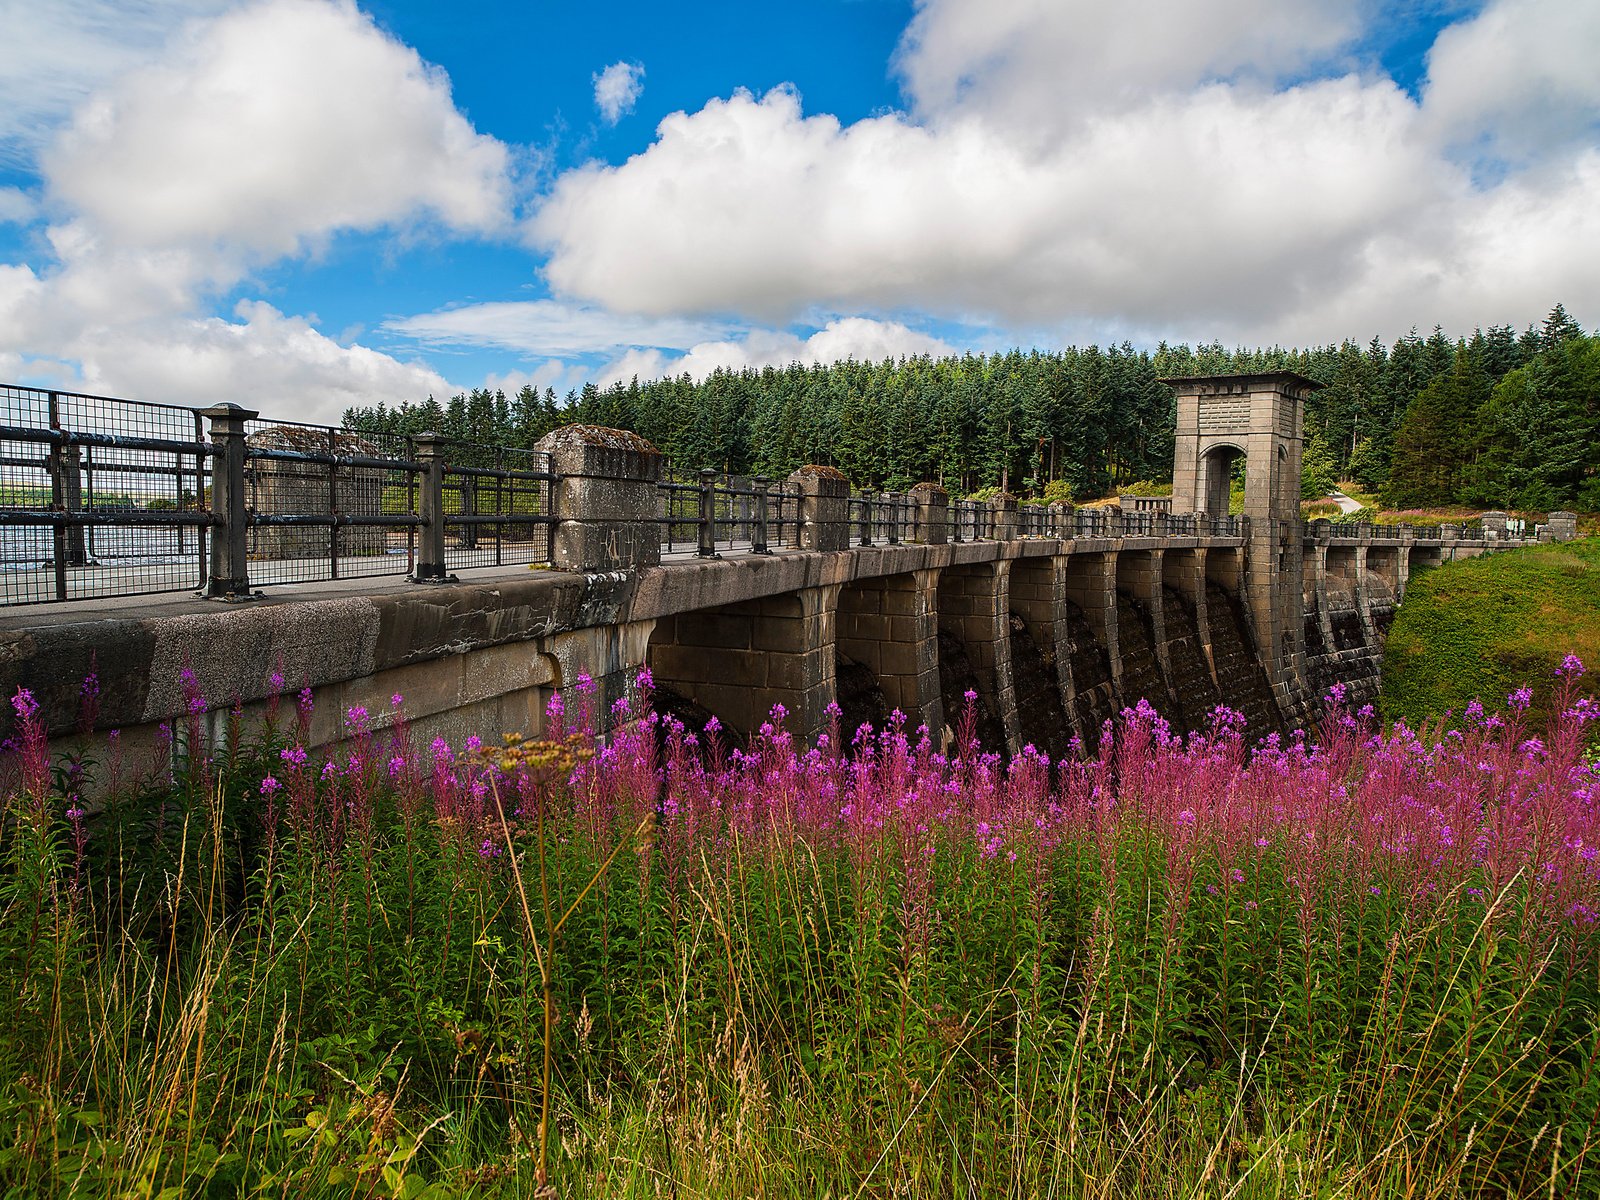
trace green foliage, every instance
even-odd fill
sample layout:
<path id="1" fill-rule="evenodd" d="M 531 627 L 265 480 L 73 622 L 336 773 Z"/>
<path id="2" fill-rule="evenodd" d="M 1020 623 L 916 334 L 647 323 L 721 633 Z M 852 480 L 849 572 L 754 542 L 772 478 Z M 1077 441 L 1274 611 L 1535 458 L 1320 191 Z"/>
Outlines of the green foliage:
<path id="1" fill-rule="evenodd" d="M 1498 706 L 1513 689 L 1535 680 L 1533 721 L 1543 720 L 1555 669 L 1569 652 L 1589 662 L 1600 661 L 1600 539 L 1588 538 L 1561 545 L 1541 545 L 1448 564 L 1413 576 L 1386 642 L 1380 696 L 1384 717 L 1416 723 L 1448 710 L 1460 713 L 1473 698 L 1490 707 Z M 1596 674 L 1585 677 L 1592 695 Z"/>
<path id="2" fill-rule="evenodd" d="M 1302 454 L 1302 476 L 1301 499 L 1319 499 L 1333 490 L 1337 481 L 1337 462 L 1320 435 L 1314 435 L 1305 442 Z"/>

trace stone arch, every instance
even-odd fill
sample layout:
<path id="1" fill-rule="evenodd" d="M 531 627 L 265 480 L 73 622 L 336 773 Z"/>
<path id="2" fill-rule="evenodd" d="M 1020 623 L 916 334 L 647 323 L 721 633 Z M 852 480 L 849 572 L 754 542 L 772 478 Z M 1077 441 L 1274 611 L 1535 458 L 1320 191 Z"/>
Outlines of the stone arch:
<path id="1" fill-rule="evenodd" d="M 1248 461 L 1247 451 L 1231 439 L 1209 439 L 1200 453 L 1199 476 L 1195 511 L 1217 516 L 1227 515 L 1230 510 L 1232 476 L 1235 464 L 1242 460 Z"/>
<path id="2" fill-rule="evenodd" d="M 782 704 L 787 712 L 786 727 L 799 738 L 810 739 L 825 726 L 827 705 L 835 701 L 835 614 L 838 586 L 833 584 L 658 618 L 649 641 L 648 663 L 657 686 L 702 707 L 744 738 L 766 721 L 774 705 Z"/>
<path id="3" fill-rule="evenodd" d="M 919 570 L 892 575 L 860 579 L 844 584 L 839 593 L 835 648 L 837 700 L 844 711 L 843 732 L 848 738 L 862 719 L 880 723 L 895 709 L 905 714 L 910 728 L 926 724 L 937 737 L 943 726 L 938 667 L 936 594 L 937 571 Z"/>

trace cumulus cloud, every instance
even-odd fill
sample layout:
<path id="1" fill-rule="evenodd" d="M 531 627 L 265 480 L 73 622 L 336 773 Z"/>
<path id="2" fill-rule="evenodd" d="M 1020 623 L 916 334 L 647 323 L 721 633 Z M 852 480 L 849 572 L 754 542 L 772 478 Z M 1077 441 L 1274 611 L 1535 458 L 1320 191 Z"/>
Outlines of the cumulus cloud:
<path id="1" fill-rule="evenodd" d="M 698 381 L 720 368 L 738 370 L 746 367 L 785 366 L 791 363 L 830 363 L 848 359 L 871 361 L 923 355 L 940 356 L 956 353 L 955 348 L 939 338 L 913 330 L 899 322 L 854 317 L 833 320 L 807 338 L 783 330 L 754 329 L 736 338 L 696 344 L 680 355 L 669 355 L 658 348 L 644 347 L 632 349 L 598 373 L 601 386 L 636 376 L 642 379 L 688 374 Z"/>
<path id="2" fill-rule="evenodd" d="M 313 253 L 342 231 L 437 229 L 456 235 L 492 234 L 508 227 L 512 211 L 507 148 L 476 131 L 454 107 L 445 76 L 381 31 L 348 0 L 261 0 L 211 21 L 187 26 L 159 57 L 94 93 L 41 158 L 50 209 L 58 218 L 46 231 L 53 259 L 39 268 L 0 266 L 0 353 L 80 364 L 81 385 L 185 399 L 271 399 L 278 411 L 334 418 L 346 404 L 409 398 L 448 386 L 434 370 L 325 337 L 306 319 L 247 302 L 229 319 L 205 315 L 208 302 L 262 265 Z"/>
<path id="3" fill-rule="evenodd" d="M 1592 173 L 1571 148 L 1595 145 L 1580 117 L 1600 87 L 1578 67 L 1595 16 L 1565 16 L 1551 46 L 1535 11 L 1559 0 L 1497 0 L 1438 39 L 1423 104 L 1380 73 L 1343 67 L 1371 6 L 1336 0 L 1141 0 L 1111 7 L 1085 0 L 923 0 L 896 60 L 913 107 L 844 125 L 829 114 L 806 114 L 794 89 L 734 96 L 665 118 L 648 150 L 619 165 L 591 164 L 561 176 L 528 228 L 554 291 L 579 301 L 642 314 L 729 314 L 773 325 L 809 312 L 918 313 L 1009 328 L 1112 327 L 1148 336 L 1304 341 L 1460 316 L 1468 323 L 1536 317 L 1556 298 L 1600 307 L 1600 276 L 1581 254 L 1552 259 L 1546 236 L 1600 203 Z M 1481 183 L 1453 128 L 1513 130 L 1532 120 L 1565 155 L 1546 155 L 1538 181 L 1511 173 Z M 1462 83 L 1504 21 L 1518 22 L 1518 50 L 1481 96 Z M 1560 115 L 1545 112 L 1552 94 L 1571 101 Z"/>
<path id="4" fill-rule="evenodd" d="M 420 400 L 429 394 L 444 395 L 456 389 L 425 364 L 404 362 L 362 346 L 343 346 L 315 329 L 305 317 L 285 315 L 262 301 L 246 301 L 237 306 L 234 321 L 218 317 L 187 317 L 142 325 L 114 324 L 95 331 L 77 346 L 76 360 L 81 364 L 81 386 L 91 390 L 155 397 L 169 403 L 200 405 L 229 400 L 275 416 L 290 416 L 336 423 L 345 408 L 386 399 Z"/>
<path id="5" fill-rule="evenodd" d="M 614 125 L 625 115 L 632 112 L 643 88 L 644 69 L 642 64 L 619 61 L 593 76 L 595 103 L 606 123 Z"/>
<path id="6" fill-rule="evenodd" d="M 1029 140 L 1049 139 L 1091 114 L 1142 106 L 1152 94 L 1185 90 L 1208 82 L 1240 76 L 1270 81 L 1290 77 L 1349 42 L 1360 31 L 1360 3 L 1342 0 L 1127 0 L 1114 4 L 1077 0 L 922 0 L 897 52 L 896 65 L 918 114 L 935 120 L 953 115 L 983 118 Z"/>
<path id="7" fill-rule="evenodd" d="M 372 228 L 430 218 L 455 231 L 477 233 L 501 228 L 511 217 L 507 150 L 500 142 L 477 133 L 453 106 L 447 77 L 378 29 L 347 0 L 266 0 L 189 29 L 158 62 L 136 71 L 91 99 L 42 158 L 52 197 L 75 213 L 103 246 L 209 256 L 218 275 L 306 250 L 339 230 Z"/>
<path id="8" fill-rule="evenodd" d="M 1600 6 L 1568 0 L 1496 0 L 1474 18 L 1444 29 L 1429 52 L 1424 111 L 1444 139 L 1468 144 L 1487 155 L 1520 163 L 1535 161 L 1578 145 L 1594 145 L 1600 126 L 1600 73 L 1595 70 L 1595 49 L 1600 46 Z"/>

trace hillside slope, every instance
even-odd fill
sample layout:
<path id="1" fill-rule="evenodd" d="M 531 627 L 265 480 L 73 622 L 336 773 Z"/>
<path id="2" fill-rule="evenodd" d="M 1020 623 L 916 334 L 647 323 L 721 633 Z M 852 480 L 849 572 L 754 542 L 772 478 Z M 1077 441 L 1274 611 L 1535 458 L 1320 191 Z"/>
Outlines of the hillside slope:
<path id="1" fill-rule="evenodd" d="M 1458 714 L 1475 697 L 1490 709 L 1502 706 L 1508 693 L 1525 684 L 1535 688 L 1533 727 L 1542 727 L 1557 665 L 1569 654 L 1577 654 L 1590 669 L 1582 682 L 1588 695 L 1600 694 L 1600 538 L 1591 537 L 1562 545 L 1543 545 L 1447 564 L 1412 579 L 1390 632 L 1383 661 L 1380 706 L 1385 720 L 1403 719 L 1413 724 L 1452 710 Z"/>

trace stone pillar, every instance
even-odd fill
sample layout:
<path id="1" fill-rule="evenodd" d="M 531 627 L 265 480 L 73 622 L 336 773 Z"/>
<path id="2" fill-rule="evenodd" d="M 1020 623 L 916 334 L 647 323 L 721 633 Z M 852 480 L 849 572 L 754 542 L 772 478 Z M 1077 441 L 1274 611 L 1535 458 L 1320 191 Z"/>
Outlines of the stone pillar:
<path id="1" fill-rule="evenodd" d="M 992 498 L 989 503 L 990 515 L 990 523 L 993 539 L 1000 541 L 1010 541 L 1018 538 L 1018 503 L 1016 497 L 1003 493 Z"/>
<path id="2" fill-rule="evenodd" d="M 977 679 L 981 700 L 988 705 L 1003 729 L 1007 750 L 1016 754 L 1021 748 L 1010 657 L 1009 560 L 944 568 L 939 579 L 937 594 L 938 626 L 961 641 Z"/>
<path id="3" fill-rule="evenodd" d="M 835 551 L 848 549 L 849 483 L 843 473 L 832 467 L 812 464 L 800 467 L 789 478 L 800 487 L 800 518 L 799 543 L 801 549 L 816 551 Z"/>
<path id="4" fill-rule="evenodd" d="M 1063 585 L 1063 596 L 1077 605 L 1107 657 L 1111 671 L 1114 696 L 1121 696 L 1120 679 L 1122 668 L 1119 646 L 1116 589 L 1118 551 L 1073 554 L 1068 560 Z"/>
<path id="5" fill-rule="evenodd" d="M 1055 502 L 1048 505 L 1053 536 L 1059 539 L 1069 539 L 1075 537 L 1074 505 L 1070 502 Z"/>
<path id="6" fill-rule="evenodd" d="M 210 438 L 217 450 L 212 462 L 211 509 L 218 522 L 211 532 L 210 571 L 206 591 L 207 598 L 228 600 L 251 595 L 248 571 L 248 531 L 245 480 L 247 422 L 260 414 L 225 402 L 199 412 L 210 421 Z"/>
<path id="7" fill-rule="evenodd" d="M 1506 540 L 1508 534 L 1508 527 L 1509 515 L 1502 511 L 1491 511 L 1482 513 L 1481 522 L 1486 541 Z"/>
<path id="8" fill-rule="evenodd" d="M 925 569 L 897 575 L 868 578 L 845 585 L 839 593 L 836 638 L 838 655 L 867 667 L 876 678 L 888 705 L 907 715 L 909 728 L 926 725 L 937 741 L 942 734 L 944 723 L 938 664 L 937 570 Z M 849 738 L 855 730 L 845 728 L 844 735 Z"/>
<path id="9" fill-rule="evenodd" d="M 661 454 L 650 442 L 634 433 L 596 426 L 569 425 L 547 434 L 534 449 L 549 454 L 556 480 L 551 489 L 553 511 L 557 518 L 552 545 L 552 560 L 556 566 L 587 572 L 621 570 L 660 564 L 661 529 L 657 520 Z"/>
<path id="10" fill-rule="evenodd" d="M 948 545 L 949 529 L 949 494 L 936 483 L 924 482 L 916 485 L 910 490 L 910 499 L 914 509 L 915 528 L 916 536 L 910 540 L 929 545 Z"/>
<path id="11" fill-rule="evenodd" d="M 1560 542 L 1574 540 L 1577 536 L 1577 513 L 1569 511 L 1562 510 L 1549 513 L 1547 527 L 1551 541 Z"/>

